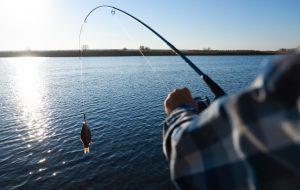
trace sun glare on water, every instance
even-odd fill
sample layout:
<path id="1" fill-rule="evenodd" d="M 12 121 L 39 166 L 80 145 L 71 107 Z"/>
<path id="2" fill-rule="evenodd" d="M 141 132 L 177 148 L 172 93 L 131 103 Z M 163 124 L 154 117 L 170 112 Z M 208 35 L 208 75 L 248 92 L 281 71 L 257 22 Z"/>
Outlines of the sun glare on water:
<path id="1" fill-rule="evenodd" d="M 46 134 L 47 124 L 43 121 L 47 114 L 43 111 L 45 108 L 45 100 L 43 100 L 43 95 L 45 92 L 45 88 L 39 71 L 41 62 L 43 58 L 22 57 L 20 58 L 13 58 L 11 62 L 15 67 L 15 80 L 15 90 L 16 94 L 15 96 L 18 107 L 20 111 L 20 119 L 26 122 L 27 128 L 27 136 L 26 140 L 29 139 L 30 141 L 35 140 L 42 141 L 46 138 Z"/>

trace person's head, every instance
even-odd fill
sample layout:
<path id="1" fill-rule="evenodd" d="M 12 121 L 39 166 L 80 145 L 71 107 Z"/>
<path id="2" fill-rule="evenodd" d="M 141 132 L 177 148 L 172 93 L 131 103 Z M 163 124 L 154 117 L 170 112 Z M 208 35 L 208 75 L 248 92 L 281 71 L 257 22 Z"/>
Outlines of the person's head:
<path id="1" fill-rule="evenodd" d="M 279 101 L 284 104 L 289 105 L 296 105 L 299 100 L 300 96 L 300 52 L 283 58 L 276 61 L 274 64 L 270 65 L 264 74 L 263 80 L 263 84 L 266 95 L 267 96 Z"/>

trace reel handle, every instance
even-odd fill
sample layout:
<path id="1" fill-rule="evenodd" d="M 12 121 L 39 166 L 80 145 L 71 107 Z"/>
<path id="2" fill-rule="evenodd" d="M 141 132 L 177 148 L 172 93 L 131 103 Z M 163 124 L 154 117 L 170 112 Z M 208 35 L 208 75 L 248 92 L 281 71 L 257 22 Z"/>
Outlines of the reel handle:
<path id="1" fill-rule="evenodd" d="M 206 95 L 205 98 L 197 97 L 194 98 L 194 100 L 196 103 L 198 107 L 198 111 L 201 112 L 205 110 L 210 104 L 211 102 L 210 100 Z"/>

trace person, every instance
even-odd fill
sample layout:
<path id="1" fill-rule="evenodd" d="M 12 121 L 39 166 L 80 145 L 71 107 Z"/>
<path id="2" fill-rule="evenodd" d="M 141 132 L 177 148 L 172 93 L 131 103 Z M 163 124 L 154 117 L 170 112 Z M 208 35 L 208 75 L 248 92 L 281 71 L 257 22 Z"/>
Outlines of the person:
<path id="1" fill-rule="evenodd" d="M 177 89 L 168 95 L 164 103 L 165 110 L 168 116 L 164 123 L 163 134 L 163 151 L 170 165 L 170 176 L 177 189 L 300 189 L 300 100 L 300 53 L 279 59 L 269 66 L 262 75 L 258 77 L 250 88 L 234 95 L 224 96 L 216 100 L 206 109 L 200 113 L 195 102 L 187 88 Z"/>

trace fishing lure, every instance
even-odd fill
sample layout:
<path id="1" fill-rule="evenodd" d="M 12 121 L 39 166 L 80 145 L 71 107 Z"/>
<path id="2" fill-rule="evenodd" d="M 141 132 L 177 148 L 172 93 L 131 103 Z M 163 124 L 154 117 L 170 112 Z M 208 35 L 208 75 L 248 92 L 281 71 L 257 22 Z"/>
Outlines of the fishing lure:
<path id="1" fill-rule="evenodd" d="M 84 148 L 84 154 L 89 153 L 90 149 L 89 151 L 89 146 L 92 141 L 91 140 L 91 133 L 90 129 L 86 120 L 86 117 L 84 113 L 83 116 L 84 114 L 84 119 L 81 131 L 81 136 L 80 138 Z"/>
<path id="2" fill-rule="evenodd" d="M 96 10 L 100 8 L 111 8 L 111 15 L 115 15 L 116 11 L 117 11 L 121 12 L 135 20 L 141 24 L 148 29 L 163 41 L 178 55 L 199 75 L 214 94 L 216 99 L 222 96 L 226 95 L 225 91 L 214 81 L 207 75 L 203 72 L 188 58 L 179 50 L 156 31 L 146 24 L 139 19 L 123 10 L 113 6 L 105 5 L 101 5 L 96 7 L 89 12 L 85 18 L 80 30 L 79 37 L 79 48 L 81 48 L 81 35 L 84 28 L 85 23 L 87 23 L 88 17 Z M 84 153 L 88 153 L 89 151 L 89 146 L 91 142 L 91 132 L 87 122 L 84 113 L 84 120 L 81 132 L 81 140 L 83 144 L 84 148 Z M 210 103 L 208 100 L 202 101 L 197 101 L 201 103 L 198 103 L 201 108 L 201 109 L 205 109 L 209 104 Z M 82 50 L 81 52 L 80 50 L 81 54 L 82 56 Z M 82 104 L 84 104 L 83 101 Z M 82 69 L 82 64 L 81 67 Z M 83 84 L 82 87 L 83 89 Z"/>

